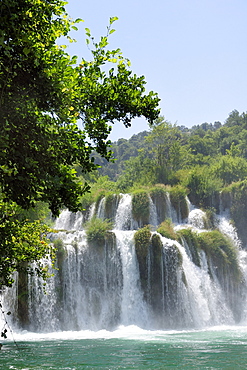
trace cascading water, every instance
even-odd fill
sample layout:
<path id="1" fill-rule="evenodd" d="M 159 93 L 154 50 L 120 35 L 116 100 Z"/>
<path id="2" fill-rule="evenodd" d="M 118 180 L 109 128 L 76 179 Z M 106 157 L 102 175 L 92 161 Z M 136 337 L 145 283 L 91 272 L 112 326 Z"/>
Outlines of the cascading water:
<path id="1" fill-rule="evenodd" d="M 19 326 L 32 331 L 90 330 L 113 329 L 121 325 L 135 325 L 147 329 L 185 328 L 197 328 L 212 325 L 235 323 L 235 317 L 232 295 L 243 312 L 241 319 L 246 319 L 245 307 L 246 301 L 241 290 L 233 294 L 235 288 L 232 284 L 231 277 L 220 276 L 215 263 L 204 250 L 195 251 L 186 238 L 181 236 L 180 242 L 169 239 L 153 231 L 161 221 L 161 205 L 149 196 L 149 222 L 152 226 L 151 239 L 145 252 L 137 258 L 134 239 L 137 223 L 132 216 L 132 197 L 128 194 L 122 194 L 113 201 L 115 209 L 110 212 L 113 217 L 114 229 L 105 236 L 104 243 L 87 242 L 86 232 L 83 228 L 84 217 L 82 213 L 73 214 L 65 210 L 56 221 L 55 228 L 61 230 L 50 237 L 58 247 L 57 260 L 58 269 L 54 277 L 49 279 L 44 292 L 43 285 L 39 278 L 30 275 L 26 287 L 28 291 L 25 314 L 18 312 L 18 307 L 14 309 L 19 320 Z M 167 193 L 165 200 L 165 217 L 171 219 L 176 225 L 176 230 L 193 230 L 199 233 L 205 232 L 205 213 L 192 207 L 187 200 L 189 211 L 187 220 L 181 225 L 180 210 L 175 210 Z M 240 269 L 243 273 L 241 287 L 247 279 L 246 252 L 242 250 L 234 228 L 230 224 L 226 217 L 218 216 L 217 221 L 219 230 L 230 238 L 239 252 Z M 106 208 L 106 199 L 102 199 L 97 207 L 93 204 L 87 218 L 97 217 L 104 219 L 109 212 Z M 16 285 L 4 298 L 5 306 L 17 304 Z"/>

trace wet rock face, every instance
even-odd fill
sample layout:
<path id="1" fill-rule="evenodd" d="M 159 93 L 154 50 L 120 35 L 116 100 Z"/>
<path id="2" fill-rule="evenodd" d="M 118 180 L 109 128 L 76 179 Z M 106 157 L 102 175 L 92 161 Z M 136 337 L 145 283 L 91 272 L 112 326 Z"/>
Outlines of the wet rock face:
<path id="1" fill-rule="evenodd" d="M 178 289 L 179 281 L 182 270 L 182 257 L 176 245 L 169 242 L 167 245 L 164 237 L 162 242 L 161 235 L 154 233 L 150 239 L 150 234 L 145 228 L 136 232 L 135 237 L 135 245 L 140 274 L 140 279 L 145 301 L 149 305 L 152 317 L 159 318 L 156 322 L 159 325 L 165 325 L 166 328 L 171 327 L 176 323 L 180 322 L 184 319 L 179 311 L 178 296 Z"/>

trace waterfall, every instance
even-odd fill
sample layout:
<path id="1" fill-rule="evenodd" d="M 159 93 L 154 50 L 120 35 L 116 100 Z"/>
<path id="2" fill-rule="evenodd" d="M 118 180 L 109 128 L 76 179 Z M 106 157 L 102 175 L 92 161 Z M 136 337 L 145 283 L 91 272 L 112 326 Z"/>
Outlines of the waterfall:
<path id="1" fill-rule="evenodd" d="M 166 193 L 166 207 L 167 211 L 166 214 L 166 218 L 168 218 L 172 220 L 173 221 L 171 222 L 178 223 L 178 218 L 177 213 L 173 206 L 172 206 L 170 198 L 170 194 L 168 193 Z"/>
<path id="2" fill-rule="evenodd" d="M 115 229 L 120 230 L 128 230 L 133 229 L 133 224 L 134 222 L 132 218 L 132 208 L 131 199 L 132 199 L 131 195 L 127 194 L 122 194 L 121 197 L 117 210 L 116 214 L 115 223 Z"/>
<path id="3" fill-rule="evenodd" d="M 97 217 L 100 218 L 104 219 L 105 211 L 105 197 L 104 197 L 100 200 L 97 213 Z"/>
<path id="4" fill-rule="evenodd" d="M 208 263 L 204 252 L 202 250 L 200 257 L 201 267 L 196 266 L 188 256 L 184 247 L 178 243 L 177 245 L 183 257 L 183 263 L 182 265 L 185 277 L 187 283 L 183 293 L 184 307 L 184 312 L 186 312 L 185 323 L 198 327 L 202 327 L 210 325 L 214 325 L 226 323 L 233 323 L 233 317 L 225 302 L 222 290 L 215 276 L 211 278 L 208 272 Z"/>
<path id="5" fill-rule="evenodd" d="M 219 215 L 214 219 L 218 230 L 229 238 L 238 252 L 238 265 L 244 277 L 233 283 L 234 271 L 227 265 L 217 265 L 218 261 L 212 258 L 208 251 L 195 245 L 192 236 L 206 232 L 206 213 L 195 208 L 186 200 L 189 213 L 187 219 L 181 224 L 180 210 L 173 208 L 168 193 L 164 196 L 164 206 L 149 196 L 149 222 L 151 226 L 150 240 L 144 238 L 137 255 L 135 237 L 138 226 L 132 215 L 132 196 L 128 194 L 121 194 L 110 202 L 103 197 L 97 207 L 93 204 L 87 216 L 89 220 L 94 216 L 103 219 L 110 214 L 114 227 L 104 236 L 104 241 L 98 242 L 88 241 L 83 225 L 87 218 L 80 212 L 74 214 L 64 209 L 54 226 L 59 231 L 51 236 L 51 240 L 58 246 L 57 259 L 57 269 L 53 277 L 49 278 L 44 290 L 43 282 L 37 276 L 29 276 L 25 283 L 28 292 L 25 303 L 20 303 L 20 283 L 16 283 L 13 288 L 5 291 L 1 299 L 7 309 L 10 305 L 16 319 L 12 320 L 15 327 L 35 331 L 87 330 L 114 329 L 121 325 L 136 325 L 146 329 L 191 328 L 199 328 L 211 325 L 232 324 L 236 322 L 236 316 L 241 321 L 247 320 L 246 299 L 247 265 L 247 253 L 241 247 L 235 228 L 231 225 L 226 215 Z M 175 240 L 162 236 L 155 230 L 160 222 L 168 218 L 176 224 L 175 231 L 187 230 L 188 233 Z M 218 250 L 224 255 L 224 250 Z M 165 207 L 162 213 L 161 206 Z"/>
<path id="6" fill-rule="evenodd" d="M 155 228 L 157 228 L 158 224 L 158 220 L 157 211 L 154 203 L 150 196 L 149 197 L 149 211 L 150 215 L 149 220 L 149 224 L 153 226 Z"/>
<path id="7" fill-rule="evenodd" d="M 133 231 L 129 231 L 125 232 L 117 230 L 115 232 L 117 242 L 117 246 L 120 250 L 122 266 L 123 282 L 122 294 L 121 311 L 121 324 L 125 325 L 129 325 L 133 324 L 141 326 L 145 326 L 147 319 L 147 314 L 146 307 L 143 300 L 143 295 L 140 288 L 139 273 L 135 252 L 133 239 L 134 233 Z"/>

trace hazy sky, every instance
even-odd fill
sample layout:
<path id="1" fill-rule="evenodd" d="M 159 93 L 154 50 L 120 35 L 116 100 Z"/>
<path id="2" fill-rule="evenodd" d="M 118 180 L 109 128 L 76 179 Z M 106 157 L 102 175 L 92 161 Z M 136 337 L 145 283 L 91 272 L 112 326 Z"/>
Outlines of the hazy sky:
<path id="1" fill-rule="evenodd" d="M 113 24 L 116 32 L 111 35 L 109 48 L 120 48 L 124 56 L 130 59 L 132 71 L 138 75 L 144 75 L 147 82 L 147 91 L 152 90 L 159 93 L 161 113 L 170 122 L 189 127 L 206 122 L 224 121 L 232 110 L 236 109 L 241 113 L 247 111 L 247 0 L 126 0 L 122 1 L 114 0 L 91 0 L 86 2 L 81 0 L 68 0 L 67 11 L 72 18 L 81 17 L 85 22 L 80 24 L 80 31 L 70 35 L 77 39 L 77 43 L 70 46 L 69 53 L 90 58 L 85 42 L 85 27 L 89 27 L 96 40 L 105 34 L 110 16 L 116 16 L 120 19 Z M 135 133 L 148 129 L 144 119 L 134 120 L 131 129 L 125 129 L 121 124 L 116 124 L 111 135 L 111 140 L 116 140 L 121 137 L 128 138 Z"/>

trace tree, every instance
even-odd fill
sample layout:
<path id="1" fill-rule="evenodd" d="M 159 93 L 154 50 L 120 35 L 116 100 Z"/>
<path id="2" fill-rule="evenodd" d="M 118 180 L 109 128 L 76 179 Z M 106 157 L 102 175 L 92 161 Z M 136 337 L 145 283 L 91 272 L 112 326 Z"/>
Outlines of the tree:
<path id="1" fill-rule="evenodd" d="M 50 263 L 53 264 L 54 256 L 54 249 L 47 239 L 47 235 L 51 230 L 50 228 L 38 220 L 32 221 L 25 218 L 20 218 L 20 211 L 15 203 L 7 203 L 0 200 L 0 288 L 3 286 L 11 286 L 13 282 L 13 272 L 18 271 L 25 271 L 28 273 L 36 273 L 40 276 L 45 279 L 50 276 L 48 269 Z M 45 257 L 45 256 L 49 257 L 49 261 L 40 260 Z M 30 264 L 36 261 L 36 264 L 32 266 Z"/>
<path id="2" fill-rule="evenodd" d="M 75 168 L 81 167 L 83 173 L 88 173 L 96 168 L 92 154 L 94 150 L 108 160 L 111 156 L 109 136 L 114 121 L 122 121 L 126 127 L 130 126 L 132 118 L 143 115 L 151 122 L 158 117 L 158 96 L 152 92 L 145 94 L 145 81 L 143 76 L 138 77 L 129 70 L 129 61 L 123 58 L 119 49 L 111 51 L 107 49 L 109 35 L 113 32 L 112 25 L 117 18 L 112 16 L 106 35 L 96 43 L 86 28 L 87 42 L 92 52 L 92 61 L 82 59 L 79 64 L 76 57 L 70 57 L 63 46 L 58 46 L 55 41 L 62 36 L 67 36 L 71 28 L 76 30 L 76 25 L 82 19 L 70 20 L 64 9 L 66 2 L 61 0 L 1 0 L 0 5 L 0 186 L 0 285 L 11 285 L 11 275 L 13 271 L 23 269 L 29 273 L 29 262 L 38 261 L 52 251 L 45 238 L 48 228 L 35 221 L 31 222 L 18 217 L 23 211 L 17 211 L 17 205 L 27 210 L 38 201 L 47 202 L 53 214 L 58 215 L 60 208 L 65 206 L 74 212 L 81 208 L 80 198 L 89 188 L 85 181 L 79 180 Z M 42 276 L 46 276 L 46 270 L 38 263 L 37 270 Z M 82 129 L 77 124 L 78 120 L 82 120 Z"/>
<path id="3" fill-rule="evenodd" d="M 144 77 L 133 75 L 129 69 L 129 61 L 123 58 L 119 49 L 111 51 L 107 50 L 109 34 L 115 31 L 110 27 L 117 17 L 111 18 L 106 36 L 96 43 L 86 28 L 87 42 L 92 48 L 92 61 L 82 60 L 78 65 L 76 57 L 70 57 L 63 48 L 56 45 L 56 40 L 61 36 L 66 36 L 71 28 L 76 28 L 75 24 L 82 20 L 78 19 L 74 22 L 69 19 L 64 8 L 65 2 L 61 0 L 2 0 L 0 7 L 0 128 L 1 132 L 0 147 L 0 182 L 1 190 L 6 201 L 13 201 L 25 208 L 30 207 L 36 200 L 47 201 L 54 215 L 58 215 L 60 207 L 65 206 L 72 211 L 80 210 L 80 197 L 88 188 L 87 184 L 79 182 L 72 164 L 79 164 L 85 173 L 92 171 L 96 167 L 90 153 L 94 150 L 107 159 L 111 158 L 111 151 L 106 150 L 110 144 L 108 137 L 112 124 L 116 121 L 122 121 L 126 127 L 130 126 L 132 118 L 144 115 L 151 124 L 158 115 L 158 96 L 152 92 L 145 96 Z M 78 118 L 82 120 L 83 129 L 79 129 L 77 122 Z M 109 63 L 115 63 L 113 68 L 109 67 Z"/>
<path id="4" fill-rule="evenodd" d="M 178 127 L 164 120 L 164 117 L 160 116 L 154 123 L 151 127 L 151 132 L 146 138 L 147 143 L 151 144 L 151 152 L 153 153 L 155 165 L 156 175 L 156 182 L 167 184 L 169 183 L 172 173 L 180 169 L 185 159 L 186 153 L 184 148 L 181 144 L 181 140 L 182 134 Z"/>

